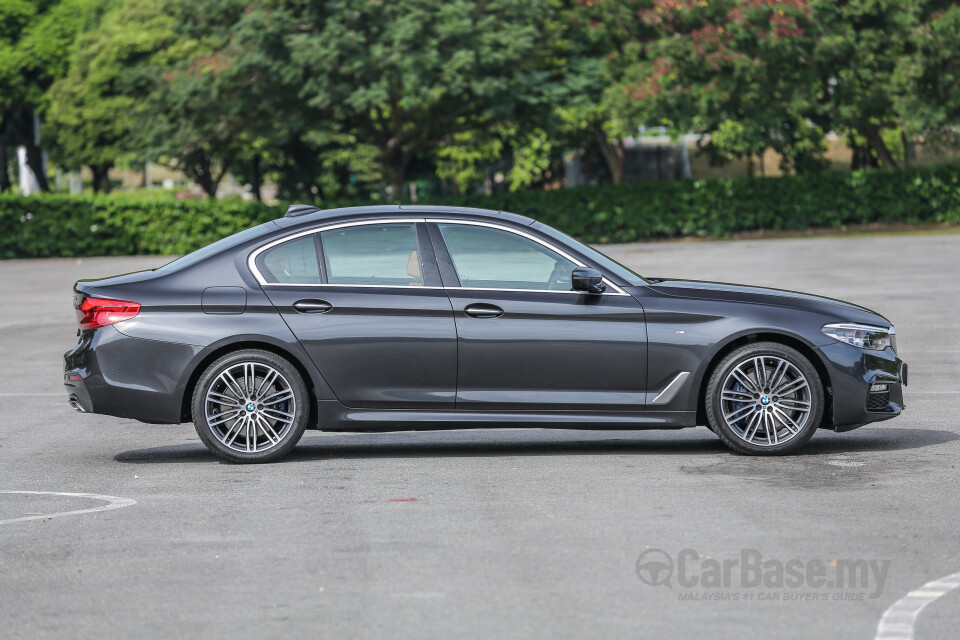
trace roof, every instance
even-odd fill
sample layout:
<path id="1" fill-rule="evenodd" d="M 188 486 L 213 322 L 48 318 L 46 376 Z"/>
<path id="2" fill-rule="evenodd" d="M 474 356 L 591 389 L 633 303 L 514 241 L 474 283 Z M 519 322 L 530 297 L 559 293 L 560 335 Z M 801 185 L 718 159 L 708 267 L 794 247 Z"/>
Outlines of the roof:
<path id="1" fill-rule="evenodd" d="M 344 218 L 374 216 L 388 216 L 392 214 L 419 214 L 489 218 L 495 218 L 525 225 L 529 225 L 535 222 L 533 219 L 508 212 L 477 208 L 435 205 L 406 204 L 402 205 L 375 205 L 348 207 L 324 210 L 312 205 L 300 204 L 291 204 L 284 217 L 275 221 L 280 226 L 285 227 Z"/>

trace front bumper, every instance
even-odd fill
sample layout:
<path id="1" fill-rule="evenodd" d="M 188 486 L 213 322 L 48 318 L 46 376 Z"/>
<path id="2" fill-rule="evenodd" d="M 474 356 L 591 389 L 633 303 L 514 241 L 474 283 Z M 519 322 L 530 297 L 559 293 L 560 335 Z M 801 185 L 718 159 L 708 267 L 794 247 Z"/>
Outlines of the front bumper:
<path id="1" fill-rule="evenodd" d="M 822 426 L 840 431 L 846 431 L 871 423 L 890 419 L 899 415 L 904 410 L 903 389 L 907 380 L 907 365 L 900 360 L 892 349 L 888 348 L 882 351 L 869 351 L 838 342 L 819 347 L 832 386 L 832 415 Z M 886 385 L 885 390 L 870 391 L 873 385 Z"/>

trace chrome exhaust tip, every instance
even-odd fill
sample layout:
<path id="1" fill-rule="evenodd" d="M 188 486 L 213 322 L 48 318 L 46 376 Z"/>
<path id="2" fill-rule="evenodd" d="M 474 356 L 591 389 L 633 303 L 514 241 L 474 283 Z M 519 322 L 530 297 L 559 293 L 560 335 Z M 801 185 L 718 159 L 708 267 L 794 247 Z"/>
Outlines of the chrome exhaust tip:
<path id="1" fill-rule="evenodd" d="M 85 409 L 82 406 L 79 402 L 78 399 L 75 395 L 71 395 L 68 399 L 68 401 L 72 408 L 78 412 L 82 413 L 86 413 Z"/>

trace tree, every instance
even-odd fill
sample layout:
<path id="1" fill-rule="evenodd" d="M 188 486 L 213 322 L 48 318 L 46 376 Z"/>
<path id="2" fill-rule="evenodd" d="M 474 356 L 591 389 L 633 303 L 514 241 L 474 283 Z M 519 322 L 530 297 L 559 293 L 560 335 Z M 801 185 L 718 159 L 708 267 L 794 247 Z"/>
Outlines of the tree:
<path id="1" fill-rule="evenodd" d="M 576 1 L 565 8 L 556 23 L 556 55 L 563 61 L 564 73 L 560 80 L 562 97 L 556 104 L 554 133 L 564 140 L 565 146 L 584 146 L 593 143 L 599 149 L 614 184 L 624 181 L 625 138 L 636 135 L 639 123 L 634 114 L 624 112 L 608 92 L 609 87 L 616 85 L 630 66 L 641 56 L 642 43 L 652 37 L 653 29 L 637 17 L 638 3 L 628 0 Z"/>
<path id="2" fill-rule="evenodd" d="M 902 123 L 906 164 L 911 162 L 911 139 L 922 135 L 927 143 L 937 147 L 947 144 L 956 149 L 960 122 L 960 7 L 954 1 L 926 1 L 918 6 L 916 21 L 912 26 L 913 55 L 901 57 L 891 80 L 894 96 L 894 107 Z"/>
<path id="3" fill-rule="evenodd" d="M 700 2 L 693 0 L 657 0 L 639 12 L 639 18 L 652 29 L 650 39 L 641 47 L 632 49 L 636 61 L 607 93 L 614 110 L 629 118 L 652 124 L 667 124 L 675 135 L 690 132 L 708 134 L 706 150 L 716 162 L 742 156 L 749 161 L 769 147 L 778 151 L 795 171 L 818 167 L 824 129 L 810 125 L 808 118 L 816 107 L 820 83 L 810 50 L 810 33 L 815 21 L 809 6 L 802 0 L 765 0 Z"/>
<path id="4" fill-rule="evenodd" d="M 956 60 L 960 57 L 960 9 L 942 0 L 905 3 L 892 0 L 837 2 L 830 0 L 654 0 L 638 14 L 655 31 L 637 52 L 637 61 L 609 91 L 624 116 L 670 123 L 675 133 L 695 131 L 711 135 L 707 151 L 717 160 L 752 156 L 769 147 L 784 155 L 787 170 L 802 171 L 821 167 L 824 132 L 845 133 L 854 151 L 854 166 L 876 165 L 893 168 L 912 162 L 912 135 L 950 132 L 960 106 Z"/>
<path id="5" fill-rule="evenodd" d="M 541 85 L 549 73 L 542 68 L 539 43 L 550 7 L 546 0 L 395 0 L 363 2 L 334 1 L 282 8 L 270 13 L 294 16 L 286 40 L 293 66 L 284 73 L 290 85 L 301 87 L 300 96 L 328 122 L 334 122 L 342 132 L 354 135 L 359 143 L 373 145 L 378 151 L 380 164 L 395 197 L 399 196 L 412 158 L 433 149 L 458 132 L 480 130 L 497 121 L 509 120 L 522 105 L 542 101 Z"/>
<path id="6" fill-rule="evenodd" d="M 54 80 L 66 72 L 69 52 L 77 32 L 92 19 L 98 9 L 95 0 L 41 0 L 34 2 L 23 0 L 4 0 L 0 5 L 0 131 L 6 129 L 16 143 L 26 148 L 28 164 L 37 178 L 39 189 L 49 191 L 41 149 L 36 139 L 36 121 L 46 104 L 45 93 Z M 0 174 L 7 175 L 5 163 Z"/>
<path id="7" fill-rule="evenodd" d="M 79 35 L 68 73 L 50 87 L 46 134 L 54 160 L 66 168 L 73 169 L 89 166 L 93 174 L 94 191 L 110 191 L 108 172 L 121 157 L 143 156 L 137 137 L 144 118 L 150 117 L 142 107 L 154 85 L 153 77 L 156 72 L 150 65 L 152 58 L 160 51 L 174 43 L 173 18 L 162 13 L 159 0 L 127 0 L 103 17 L 97 28 Z"/>

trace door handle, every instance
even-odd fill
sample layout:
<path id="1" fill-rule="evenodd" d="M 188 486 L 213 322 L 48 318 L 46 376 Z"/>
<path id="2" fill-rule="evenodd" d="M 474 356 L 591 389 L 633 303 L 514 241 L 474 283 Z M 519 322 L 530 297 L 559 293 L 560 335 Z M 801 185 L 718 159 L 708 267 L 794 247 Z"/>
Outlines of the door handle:
<path id="1" fill-rule="evenodd" d="M 324 313 L 332 309 L 333 305 L 327 301 L 315 299 L 304 299 L 293 303 L 293 308 L 297 311 L 303 313 Z"/>
<path id="2" fill-rule="evenodd" d="M 471 317 L 480 318 L 495 318 L 503 315 L 504 311 L 503 309 L 495 305 L 484 303 L 473 303 L 464 308 L 464 313 Z"/>

